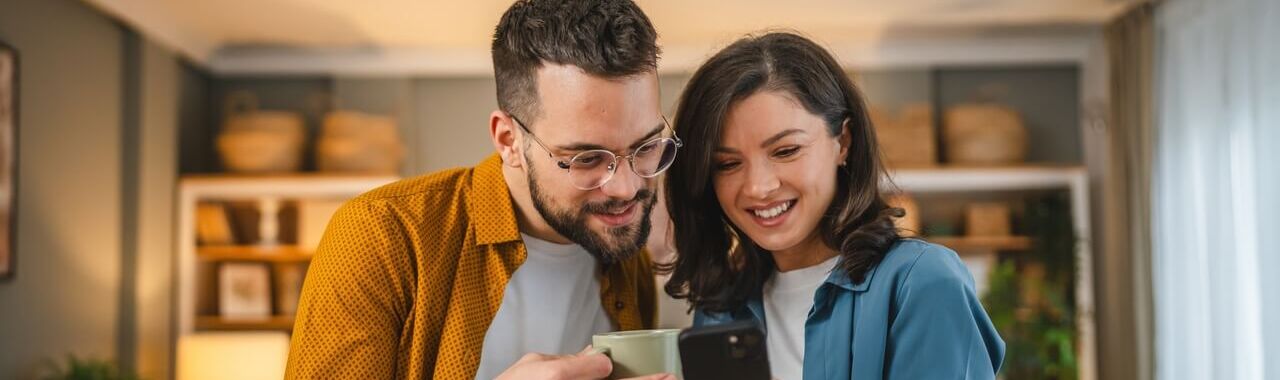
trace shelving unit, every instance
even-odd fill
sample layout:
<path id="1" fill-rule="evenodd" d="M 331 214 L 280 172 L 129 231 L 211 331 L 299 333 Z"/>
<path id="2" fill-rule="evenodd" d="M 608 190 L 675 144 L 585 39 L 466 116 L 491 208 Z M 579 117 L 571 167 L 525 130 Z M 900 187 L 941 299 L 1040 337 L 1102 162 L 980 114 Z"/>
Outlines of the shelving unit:
<path id="1" fill-rule="evenodd" d="M 293 328 L 294 317 L 290 316 L 275 316 L 259 319 L 243 319 L 227 318 L 216 316 L 197 316 L 195 324 L 195 329 L 203 331 L 241 331 L 250 330 L 254 331 L 265 330 L 289 331 Z"/>
<path id="2" fill-rule="evenodd" d="M 1017 251 L 1031 249 L 1033 240 L 1029 237 L 1021 236 L 997 237 L 942 236 L 931 236 L 923 238 L 931 242 L 949 247 L 956 250 L 978 249 L 982 250 L 1005 251 Z"/>
<path id="3" fill-rule="evenodd" d="M 205 175 L 184 177 L 180 180 L 178 202 L 179 218 L 177 245 L 177 333 L 175 339 L 202 331 L 290 331 L 293 324 L 293 315 L 274 315 L 258 317 L 231 317 L 221 316 L 207 305 L 218 292 L 216 284 L 217 268 L 221 263 L 240 262 L 261 263 L 272 266 L 304 265 L 310 261 L 314 248 L 276 241 L 263 244 L 219 245 L 199 246 L 196 234 L 196 206 L 203 202 L 252 202 L 257 204 L 261 213 L 260 231 L 265 235 L 274 236 L 278 233 L 278 213 L 282 204 L 289 201 L 308 200 L 342 201 L 382 185 L 395 181 L 395 177 L 384 176 L 298 175 L 279 176 L 251 176 Z"/>
<path id="4" fill-rule="evenodd" d="M 313 252 L 294 245 L 260 246 L 246 245 L 227 245 L 225 246 L 203 246 L 196 249 L 199 260 L 212 262 L 225 261 L 252 261 L 289 263 L 310 261 Z"/>
<path id="5" fill-rule="evenodd" d="M 898 189 L 912 194 L 933 193 L 987 192 L 1050 190 L 1067 190 L 1071 203 L 1072 225 L 1079 240 L 1076 247 L 1075 260 L 1076 285 L 1075 290 L 1077 331 L 1079 344 L 1077 355 L 1080 380 L 1097 379 L 1097 359 L 1095 309 L 1093 286 L 1093 250 L 1090 235 L 1090 216 L 1087 172 L 1083 167 L 1069 166 L 1041 166 L 1027 165 L 1011 167 L 965 167 L 905 168 L 891 171 L 891 180 Z M 1014 250 L 1030 248 L 1032 241 L 1024 237 L 997 238 L 947 237 L 925 237 L 930 241 L 956 249 L 977 248 L 996 250 Z"/>

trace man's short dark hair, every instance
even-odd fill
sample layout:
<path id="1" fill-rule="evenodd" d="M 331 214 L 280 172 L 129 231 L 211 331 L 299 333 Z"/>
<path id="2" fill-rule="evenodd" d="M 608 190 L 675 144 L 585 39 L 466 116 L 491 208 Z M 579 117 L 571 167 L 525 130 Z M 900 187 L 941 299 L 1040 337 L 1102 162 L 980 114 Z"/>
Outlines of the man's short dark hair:
<path id="1" fill-rule="evenodd" d="M 541 116 L 538 101 L 536 72 L 545 63 L 577 66 L 589 75 L 606 78 L 620 78 L 655 71 L 659 49 L 656 44 L 656 32 L 647 16 L 631 0 L 518 0 L 505 12 L 495 31 L 492 47 L 492 55 L 496 80 L 498 106 L 529 123 Z"/>

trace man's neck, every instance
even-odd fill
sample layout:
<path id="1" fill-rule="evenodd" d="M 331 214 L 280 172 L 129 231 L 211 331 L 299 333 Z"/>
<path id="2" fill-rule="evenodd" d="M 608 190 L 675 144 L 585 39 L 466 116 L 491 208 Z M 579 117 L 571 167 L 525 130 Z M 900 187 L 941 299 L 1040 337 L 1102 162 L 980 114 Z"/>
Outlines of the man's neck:
<path id="1" fill-rule="evenodd" d="M 556 232 L 546 221 L 534 205 L 525 172 L 519 169 L 504 165 L 502 169 L 507 186 L 512 198 L 520 232 L 539 239 L 558 244 L 569 244 L 572 242 Z"/>

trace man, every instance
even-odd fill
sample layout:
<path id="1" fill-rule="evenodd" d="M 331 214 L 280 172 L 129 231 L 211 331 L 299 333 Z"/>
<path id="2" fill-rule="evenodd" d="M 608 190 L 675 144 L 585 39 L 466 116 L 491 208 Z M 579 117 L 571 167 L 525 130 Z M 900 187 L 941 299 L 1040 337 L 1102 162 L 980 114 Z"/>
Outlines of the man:
<path id="1" fill-rule="evenodd" d="M 387 185 L 348 202 L 333 218 L 309 270 L 298 311 L 286 378 L 597 379 L 607 377 L 612 368 L 607 356 L 583 350 L 594 333 L 654 327 L 656 320 L 655 287 L 649 259 L 641 250 L 650 230 L 649 215 L 656 201 L 656 176 L 670 165 L 679 144 L 659 110 L 656 33 L 647 17 L 629 0 L 521 0 L 507 10 L 496 29 L 492 47 L 499 108 L 490 115 L 489 132 L 497 153 L 474 167 L 439 172 Z"/>

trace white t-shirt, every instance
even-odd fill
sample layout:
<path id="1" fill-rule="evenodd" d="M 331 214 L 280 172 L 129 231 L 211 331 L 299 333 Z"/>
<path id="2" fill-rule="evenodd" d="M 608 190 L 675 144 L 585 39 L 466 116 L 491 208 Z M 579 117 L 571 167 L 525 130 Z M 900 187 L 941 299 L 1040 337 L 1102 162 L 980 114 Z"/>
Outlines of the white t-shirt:
<path id="1" fill-rule="evenodd" d="M 768 355 L 772 376 L 779 380 L 802 380 L 805 337 L 805 323 L 814 302 L 815 292 L 825 281 L 831 271 L 836 266 L 838 255 L 816 265 L 786 272 L 777 272 L 764 284 L 763 295 L 763 303 L 766 323 Z"/>
<path id="2" fill-rule="evenodd" d="M 528 253 L 526 261 L 515 271 L 505 288 L 503 301 L 484 338 L 477 379 L 492 379 L 508 368 L 524 355 L 531 352 L 546 354 L 568 354 L 577 353 L 590 344 L 592 335 L 615 330 L 601 304 L 599 283 L 596 278 L 597 260 L 579 245 L 563 245 L 553 243 L 521 234 Z"/>

